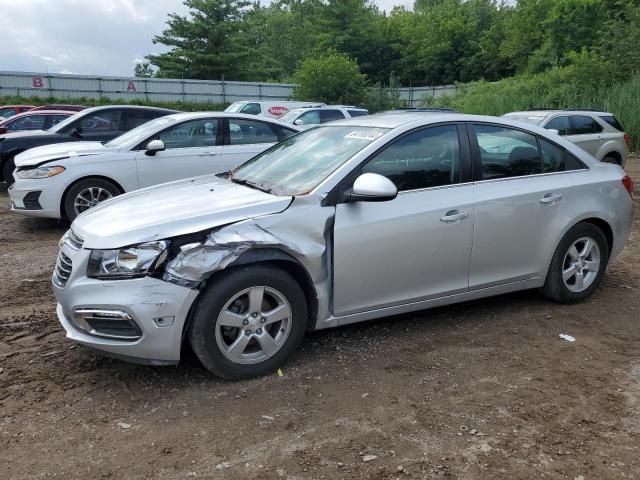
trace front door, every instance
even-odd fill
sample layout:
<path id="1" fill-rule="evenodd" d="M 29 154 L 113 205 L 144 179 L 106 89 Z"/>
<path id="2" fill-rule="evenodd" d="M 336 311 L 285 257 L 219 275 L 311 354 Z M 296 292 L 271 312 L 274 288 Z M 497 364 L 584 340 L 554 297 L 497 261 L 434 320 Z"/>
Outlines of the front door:
<path id="1" fill-rule="evenodd" d="M 147 139 L 145 144 L 154 139 L 158 139 L 164 142 L 166 149 L 151 156 L 146 153 L 144 147 L 136 154 L 136 160 L 139 184 L 141 188 L 180 179 L 213 173 L 221 172 L 221 148 L 218 144 L 218 120 L 214 118 L 204 118 L 184 122 L 170 127 L 151 138 Z"/>
<path id="2" fill-rule="evenodd" d="M 468 182 L 468 141 L 459 141 L 458 126 L 450 124 L 420 129 L 406 134 L 377 154 L 362 167 L 361 173 L 378 173 L 392 180 L 398 188 L 399 194 L 394 200 L 377 203 L 373 202 L 341 203 L 337 204 L 334 229 L 334 314 L 338 316 L 438 297 L 467 291 L 474 222 L 473 184 Z"/>

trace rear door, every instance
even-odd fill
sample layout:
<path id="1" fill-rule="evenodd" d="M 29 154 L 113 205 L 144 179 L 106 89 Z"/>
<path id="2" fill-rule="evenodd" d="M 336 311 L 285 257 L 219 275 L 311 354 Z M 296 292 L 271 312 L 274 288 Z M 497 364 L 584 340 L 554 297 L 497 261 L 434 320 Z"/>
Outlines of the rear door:
<path id="1" fill-rule="evenodd" d="M 476 215 L 469 283 L 470 291 L 544 276 L 547 263 L 558 239 L 565 227 L 567 207 L 574 200 L 572 190 L 575 180 L 571 171 L 583 169 L 583 164 L 566 154 L 563 149 L 528 132 L 511 127 L 499 125 L 475 123 L 469 127 L 474 162 L 475 192 L 475 211 Z"/>
<path id="2" fill-rule="evenodd" d="M 221 136 L 222 121 L 216 118 L 203 118 L 188 121 L 172 126 L 146 140 L 140 145 L 136 158 L 139 186 L 144 187 L 154 185 L 184 178 L 219 172 L 219 167 L 221 159 Z M 146 153 L 145 147 L 150 141 L 155 139 L 162 140 L 167 148 L 151 156 Z"/>
<path id="3" fill-rule="evenodd" d="M 218 172 L 228 171 L 238 166 L 278 142 L 296 133 L 294 130 L 264 121 L 235 118 L 224 118 L 224 138 L 220 160 L 217 164 Z"/>
<path id="4" fill-rule="evenodd" d="M 572 126 L 571 134 L 567 136 L 567 140 L 571 141 L 592 155 L 596 156 L 603 142 L 603 134 L 602 136 L 603 127 L 590 116 L 582 115 L 571 115 L 570 119 Z"/>
<path id="5" fill-rule="evenodd" d="M 343 315 L 414 302 L 467 291 L 474 221 L 473 188 L 469 173 L 469 147 L 464 127 L 453 124 L 442 124 L 413 131 L 403 135 L 371 158 L 354 176 L 364 173 L 375 173 L 388 177 L 397 187 L 400 193 L 394 200 L 382 202 L 337 203 L 334 228 L 334 314 Z"/>

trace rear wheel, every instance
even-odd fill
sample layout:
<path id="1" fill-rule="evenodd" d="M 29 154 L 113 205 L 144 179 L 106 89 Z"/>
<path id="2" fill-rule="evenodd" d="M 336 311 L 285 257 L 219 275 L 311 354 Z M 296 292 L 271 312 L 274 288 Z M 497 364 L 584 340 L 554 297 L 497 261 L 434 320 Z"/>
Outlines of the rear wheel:
<path id="1" fill-rule="evenodd" d="M 193 350 L 201 362 L 209 371 L 222 378 L 233 380 L 250 378 L 267 374 L 281 366 L 302 341 L 307 325 L 307 305 L 305 296 L 299 284 L 289 275 L 281 269 L 267 265 L 256 265 L 236 269 L 220 274 L 202 294 L 188 331 L 189 340 Z"/>
<path id="2" fill-rule="evenodd" d="M 73 221 L 78 215 L 91 208 L 108 199 L 118 195 L 121 193 L 117 186 L 111 182 L 107 180 L 99 178 L 89 178 L 80 181 L 72 186 L 70 190 L 66 194 L 63 205 L 64 212 L 69 221 Z"/>
<path id="3" fill-rule="evenodd" d="M 566 233 L 557 248 L 551 263 L 543 291 L 546 296 L 560 302 L 567 303 L 579 301 L 591 295 L 599 285 L 607 265 L 609 256 L 607 240 L 599 228 L 589 223 L 582 223 L 575 226 Z"/>
<path id="4" fill-rule="evenodd" d="M 608 155 L 604 157 L 602 161 L 604 163 L 608 163 L 620 165 L 620 163 L 616 157 L 611 155 Z"/>

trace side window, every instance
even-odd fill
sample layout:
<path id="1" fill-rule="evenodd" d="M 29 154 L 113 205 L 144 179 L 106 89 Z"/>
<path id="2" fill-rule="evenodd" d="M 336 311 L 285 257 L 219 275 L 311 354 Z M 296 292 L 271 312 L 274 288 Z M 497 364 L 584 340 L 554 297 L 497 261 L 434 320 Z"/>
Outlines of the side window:
<path id="1" fill-rule="evenodd" d="M 362 173 L 375 173 L 385 176 L 395 183 L 399 191 L 404 191 L 460 183 L 460 151 L 457 128 L 454 124 L 424 129 L 407 135 L 393 143 L 367 163 L 362 169 Z"/>
<path id="2" fill-rule="evenodd" d="M 97 112 L 84 117 L 75 122 L 70 126 L 70 130 L 77 128 L 81 128 L 84 132 L 117 131 L 121 131 L 121 123 L 122 111 L 118 110 L 107 110 L 105 111 Z"/>
<path id="3" fill-rule="evenodd" d="M 243 106 L 240 113 L 250 114 L 255 115 L 257 115 L 261 113 L 261 107 L 259 103 L 249 103 Z"/>
<path id="4" fill-rule="evenodd" d="M 325 123 L 337 120 L 344 119 L 345 117 L 343 113 L 339 110 L 320 110 L 320 123 Z"/>
<path id="5" fill-rule="evenodd" d="M 554 118 L 547 123 L 544 128 L 547 129 L 554 129 L 559 131 L 559 135 L 571 135 L 571 127 L 570 122 L 568 116 L 560 116 Z"/>
<path id="6" fill-rule="evenodd" d="M 316 125 L 321 123 L 320 115 L 320 111 L 316 110 L 312 110 L 304 113 L 297 120 L 301 120 L 303 125 Z"/>
<path id="7" fill-rule="evenodd" d="M 602 131 L 602 127 L 592 118 L 587 116 L 572 116 L 573 132 L 574 135 L 598 133 Z"/>
<path id="8" fill-rule="evenodd" d="M 352 117 L 356 117 L 368 115 L 368 111 L 364 110 L 348 110 L 349 115 Z"/>
<path id="9" fill-rule="evenodd" d="M 229 119 L 230 145 L 258 144 L 267 143 L 275 143 L 279 141 L 277 134 L 273 130 L 267 123 L 258 121 L 239 119 Z"/>
<path id="10" fill-rule="evenodd" d="M 200 119 L 183 123 L 172 127 L 160 133 L 157 138 L 163 141 L 167 149 L 172 149 L 202 147 L 216 146 L 217 120 L 213 119 Z"/>
<path id="11" fill-rule="evenodd" d="M 565 155 L 564 150 L 543 139 L 540 139 L 540 143 L 543 165 L 543 172 L 548 173 L 564 171 L 565 169 Z"/>
<path id="12" fill-rule="evenodd" d="M 39 130 L 44 128 L 45 115 L 28 115 L 15 120 L 6 126 L 8 130 Z"/>
<path id="13" fill-rule="evenodd" d="M 296 131 L 285 127 L 284 127 L 272 125 L 271 127 L 275 132 L 277 136 L 279 141 L 285 140 L 287 138 L 299 132 Z"/>
<path id="14" fill-rule="evenodd" d="M 521 131 L 506 127 L 475 124 L 474 126 L 479 146 L 483 179 L 503 178 L 537 174 L 542 172 L 540 155 L 538 149 L 537 141 L 535 136 Z"/>
<path id="15" fill-rule="evenodd" d="M 68 118 L 68 116 L 62 115 L 52 115 L 50 116 L 49 117 L 49 128 L 54 126 Z"/>
<path id="16" fill-rule="evenodd" d="M 128 131 L 162 115 L 163 114 L 154 111 L 136 110 L 130 110 L 125 112 L 123 123 L 123 131 Z"/>

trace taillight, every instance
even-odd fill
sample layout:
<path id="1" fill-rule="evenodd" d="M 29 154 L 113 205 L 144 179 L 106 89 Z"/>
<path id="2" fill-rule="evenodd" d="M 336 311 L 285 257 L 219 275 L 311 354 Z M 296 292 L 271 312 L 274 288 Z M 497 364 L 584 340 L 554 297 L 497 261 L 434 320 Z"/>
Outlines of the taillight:
<path id="1" fill-rule="evenodd" d="M 631 196 L 633 196 L 634 188 L 634 184 L 632 179 L 628 176 L 624 176 L 622 179 L 622 183 L 625 189 L 629 194 Z"/>
<path id="2" fill-rule="evenodd" d="M 626 145 L 629 146 L 631 145 L 631 135 L 627 133 L 624 133 L 624 140 Z"/>

